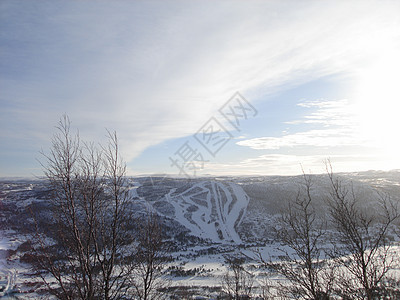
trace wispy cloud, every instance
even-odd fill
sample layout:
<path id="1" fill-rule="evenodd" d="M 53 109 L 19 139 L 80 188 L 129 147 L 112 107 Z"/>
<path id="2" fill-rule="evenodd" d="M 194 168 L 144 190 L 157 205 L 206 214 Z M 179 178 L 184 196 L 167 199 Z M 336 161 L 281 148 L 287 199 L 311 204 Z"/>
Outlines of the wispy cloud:
<path id="1" fill-rule="evenodd" d="M 287 121 L 286 124 L 297 126 L 299 125 L 310 124 L 317 128 L 300 131 L 292 134 L 287 134 L 277 137 L 263 137 L 250 139 L 237 142 L 236 145 L 244 146 L 259 150 L 275 150 L 284 148 L 305 147 L 332 147 L 355 146 L 360 145 L 360 137 L 357 132 L 356 127 L 354 111 L 351 105 L 345 100 L 333 101 L 320 100 L 316 101 L 309 101 L 298 103 L 299 106 L 312 110 L 311 113 L 307 114 L 301 119 L 293 121 Z"/>
<path id="2" fill-rule="evenodd" d="M 1 73 L 0 77 L 1 131 L 8 136 L 11 130 L 17 137 L 28 128 L 41 140 L 15 141 L 15 147 L 30 147 L 31 153 L 36 153 L 38 144 L 45 144 L 61 114 L 68 113 L 76 126 L 91 139 L 101 139 L 104 135 L 104 127 L 115 129 L 119 134 L 125 158 L 130 161 L 147 148 L 160 142 L 194 133 L 235 91 L 239 90 L 250 100 L 261 101 L 262 97 L 281 88 L 300 84 L 332 73 L 351 72 L 379 52 L 375 37 L 382 42 L 400 33 L 388 29 L 398 24 L 398 2 L 301 2 L 225 1 L 157 2 L 123 1 L 116 3 L 67 1 L 49 2 L 2 1 L 0 5 L 0 26 L 3 30 L 0 36 Z M 257 146 L 278 147 L 291 144 L 302 144 L 301 139 L 308 139 L 308 143 L 321 144 L 327 131 L 314 133 L 320 138 L 294 136 L 279 140 L 258 141 Z M 313 116 L 307 122 L 325 122 L 321 116 Z M 330 145 L 340 138 L 343 143 L 349 142 L 340 135 L 325 144 Z"/>
<path id="3" fill-rule="evenodd" d="M 298 104 L 308 111 L 302 118 L 292 121 L 285 122 L 293 133 L 284 133 L 280 136 L 270 137 L 262 137 L 238 141 L 237 145 L 248 147 L 255 150 L 262 150 L 267 153 L 242 161 L 239 168 L 243 168 L 271 174 L 297 174 L 301 171 L 300 164 L 314 171 L 321 172 L 324 160 L 330 158 L 334 162 L 336 171 L 350 171 L 380 169 L 392 169 L 398 167 L 398 160 L 394 154 L 398 152 L 398 148 L 391 147 L 387 150 L 384 143 L 376 143 L 376 136 L 363 134 L 364 127 L 359 122 L 359 113 L 360 107 L 345 100 L 328 101 L 323 99 L 315 101 L 304 101 Z M 380 136 L 385 136 L 387 131 L 393 133 L 393 128 L 387 128 L 379 132 Z M 389 137 L 389 142 L 397 138 L 393 135 Z"/>

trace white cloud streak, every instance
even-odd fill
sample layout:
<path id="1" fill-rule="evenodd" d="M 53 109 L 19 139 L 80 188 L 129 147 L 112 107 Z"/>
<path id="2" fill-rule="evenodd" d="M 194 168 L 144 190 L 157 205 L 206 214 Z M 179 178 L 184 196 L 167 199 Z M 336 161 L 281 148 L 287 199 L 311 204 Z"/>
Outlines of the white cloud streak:
<path id="1" fill-rule="evenodd" d="M 303 147 L 320 147 L 331 148 L 349 146 L 358 146 L 363 142 L 356 128 L 354 108 L 345 100 L 333 101 L 320 100 L 318 101 L 309 101 L 300 103 L 297 105 L 314 110 L 299 120 L 291 121 L 284 123 L 293 125 L 310 124 L 317 125 L 319 129 L 312 129 L 298 132 L 291 134 L 286 134 L 279 137 L 264 137 L 245 140 L 237 142 L 237 145 L 249 147 L 258 150 L 276 150 L 284 148 Z"/>

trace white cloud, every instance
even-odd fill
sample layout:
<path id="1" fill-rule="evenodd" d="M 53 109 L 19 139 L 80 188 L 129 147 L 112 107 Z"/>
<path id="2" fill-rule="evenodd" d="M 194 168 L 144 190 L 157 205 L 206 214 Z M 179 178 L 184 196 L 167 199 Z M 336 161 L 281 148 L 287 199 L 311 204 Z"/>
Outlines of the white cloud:
<path id="1" fill-rule="evenodd" d="M 104 127 L 116 129 L 120 136 L 125 158 L 131 160 L 148 147 L 169 139 L 185 136 L 194 132 L 238 89 L 250 101 L 279 88 L 299 84 L 329 74 L 352 71 L 379 53 L 375 38 L 381 41 L 400 36 L 395 25 L 399 25 L 398 2 L 264 2 L 260 1 L 244 2 L 239 1 L 205 2 L 121 2 L 117 4 L 105 2 L 38 2 L 32 3 L 3 1 L 1 6 L 3 26 L 1 56 L 6 71 L 0 76 L 3 128 L 21 132 L 27 129 L 48 137 L 59 116 L 68 112 L 74 124 L 90 137 L 96 140 L 104 136 Z M 329 145 L 342 138 L 340 134 L 329 141 L 323 138 L 324 132 L 317 132 L 318 140 L 305 136 L 294 136 L 279 140 L 263 141 L 271 147 L 301 143 L 301 138 L 318 145 L 324 140 Z M 325 122 L 321 115 L 312 117 L 308 122 Z"/>
<path id="2" fill-rule="evenodd" d="M 237 145 L 249 147 L 258 150 L 275 150 L 284 148 L 303 147 L 330 147 L 357 146 L 362 143 L 361 138 L 358 134 L 354 121 L 355 117 L 353 107 L 345 100 L 332 101 L 321 100 L 317 101 L 308 101 L 300 103 L 297 105 L 314 110 L 299 120 L 284 122 L 287 124 L 295 125 L 308 124 L 318 125 L 318 129 L 311 129 L 290 134 L 285 134 L 279 137 L 263 137 L 250 139 L 237 142 Z"/>
<path id="3" fill-rule="evenodd" d="M 269 154 L 262 154 L 255 158 L 242 161 L 241 167 L 250 171 L 264 172 L 268 170 L 272 174 L 298 174 L 300 170 L 299 165 L 309 166 L 313 170 L 319 170 L 323 160 L 331 157 L 337 171 L 385 170 L 389 170 L 399 168 L 398 147 L 385 147 L 389 143 L 394 146 L 398 139 L 392 127 L 383 128 L 374 121 L 390 116 L 390 114 L 369 119 L 370 126 L 381 128 L 377 136 L 373 131 L 368 135 L 363 134 L 363 124 L 359 122 L 360 112 L 360 103 L 350 103 L 346 100 L 330 101 L 319 100 L 315 101 L 307 101 L 297 104 L 311 111 L 302 118 L 284 123 L 291 125 L 290 130 L 298 131 L 290 134 L 286 133 L 277 137 L 262 137 L 239 141 L 235 144 L 258 150 L 265 150 Z M 377 137 L 387 137 L 386 143 L 377 143 Z"/>
<path id="4" fill-rule="evenodd" d="M 327 129 L 323 130 L 311 130 L 294 134 L 290 134 L 280 137 L 271 137 L 257 138 L 238 142 L 237 144 L 241 146 L 246 146 L 257 150 L 261 150 L 270 149 L 268 150 L 280 149 L 286 147 L 311 146 L 320 147 L 330 147 L 345 146 L 358 145 L 358 144 L 351 135 L 353 133 L 332 129 Z"/>

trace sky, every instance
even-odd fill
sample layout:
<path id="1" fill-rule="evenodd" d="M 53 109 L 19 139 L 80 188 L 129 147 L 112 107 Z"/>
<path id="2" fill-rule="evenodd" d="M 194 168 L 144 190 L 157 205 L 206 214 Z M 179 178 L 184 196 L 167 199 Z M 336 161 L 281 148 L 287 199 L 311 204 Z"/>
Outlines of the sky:
<path id="1" fill-rule="evenodd" d="M 1 0 L 0 9 L 0 177 L 41 176 L 40 151 L 47 152 L 58 121 L 65 113 L 69 116 L 73 129 L 78 131 L 83 140 L 105 143 L 107 129 L 117 131 L 122 155 L 128 166 L 128 175 L 163 174 L 190 176 L 217 175 L 289 175 L 302 173 L 302 169 L 315 173 L 324 172 L 324 160 L 330 159 L 336 172 L 400 169 L 399 147 L 400 111 L 400 1 L 75 1 L 18 1 Z"/>

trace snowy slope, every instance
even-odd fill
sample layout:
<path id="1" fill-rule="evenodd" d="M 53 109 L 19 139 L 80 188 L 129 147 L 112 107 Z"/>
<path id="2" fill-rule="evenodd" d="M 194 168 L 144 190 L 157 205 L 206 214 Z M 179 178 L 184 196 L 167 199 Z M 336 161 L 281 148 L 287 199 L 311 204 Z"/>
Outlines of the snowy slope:
<path id="1" fill-rule="evenodd" d="M 190 230 L 191 234 L 202 238 L 206 238 L 216 242 L 225 241 L 242 242 L 237 232 L 238 227 L 244 218 L 249 201 L 249 197 L 239 185 L 229 182 L 207 181 L 201 181 L 182 191 L 176 188 L 169 191 L 161 201 L 165 201 L 173 207 L 173 218 L 184 226 Z M 160 215 L 164 213 L 159 210 Z"/>

